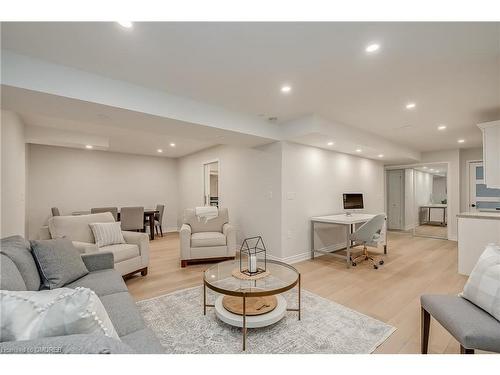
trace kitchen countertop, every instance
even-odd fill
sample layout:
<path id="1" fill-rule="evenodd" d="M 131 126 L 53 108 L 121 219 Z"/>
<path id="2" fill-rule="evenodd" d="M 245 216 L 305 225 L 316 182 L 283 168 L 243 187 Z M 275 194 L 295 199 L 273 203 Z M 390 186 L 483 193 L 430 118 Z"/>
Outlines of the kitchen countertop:
<path id="1" fill-rule="evenodd" d="M 485 211 L 484 212 L 478 211 L 475 211 L 471 212 L 463 212 L 457 215 L 458 218 L 470 218 L 483 219 L 487 219 L 500 220 L 500 211 L 496 212 L 491 211 L 493 212 Z"/>

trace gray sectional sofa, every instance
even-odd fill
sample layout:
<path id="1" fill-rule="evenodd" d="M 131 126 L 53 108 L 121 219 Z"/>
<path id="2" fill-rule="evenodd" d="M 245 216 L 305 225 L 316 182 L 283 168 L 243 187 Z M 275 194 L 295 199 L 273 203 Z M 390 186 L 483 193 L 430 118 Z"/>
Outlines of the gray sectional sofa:
<path id="1" fill-rule="evenodd" d="M 83 254 L 82 258 L 90 274 L 64 286 L 70 288 L 85 287 L 94 291 L 100 298 L 119 336 L 121 341 L 101 335 L 89 335 L 83 334 L 53 337 L 34 340 L 22 341 L 0 342 L 0 353 L 164 353 L 163 348 L 154 334 L 145 324 L 120 274 L 114 270 L 114 263 L 113 252 L 100 252 L 89 254 Z M 41 278 L 31 251 L 30 243 L 20 236 L 12 236 L 1 240 L 0 247 L 0 289 L 16 291 L 23 290 L 35 291 L 41 289 Z"/>

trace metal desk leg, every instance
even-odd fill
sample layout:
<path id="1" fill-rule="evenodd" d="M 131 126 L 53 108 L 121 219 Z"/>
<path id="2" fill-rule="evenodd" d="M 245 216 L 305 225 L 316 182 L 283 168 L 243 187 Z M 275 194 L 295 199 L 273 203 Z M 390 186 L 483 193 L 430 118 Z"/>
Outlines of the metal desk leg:
<path id="1" fill-rule="evenodd" d="M 314 251 L 315 247 L 314 240 L 314 221 L 311 221 L 311 259 L 314 260 Z"/>
<path id="2" fill-rule="evenodd" d="M 246 298 L 247 297 L 243 296 L 243 329 L 242 327 L 243 333 L 243 351 L 247 350 L 246 349 L 246 337 L 247 333 L 246 322 Z"/>
<path id="3" fill-rule="evenodd" d="M 346 235 L 347 239 L 346 244 L 346 254 L 347 268 L 350 268 L 352 263 L 351 262 L 351 242 L 350 237 L 351 227 L 348 223 L 348 225 L 346 225 Z"/>

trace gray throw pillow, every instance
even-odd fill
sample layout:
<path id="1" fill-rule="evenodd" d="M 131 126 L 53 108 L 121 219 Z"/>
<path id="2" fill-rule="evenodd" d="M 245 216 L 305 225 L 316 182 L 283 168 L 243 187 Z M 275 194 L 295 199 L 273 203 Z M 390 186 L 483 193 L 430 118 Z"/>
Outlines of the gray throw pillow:
<path id="1" fill-rule="evenodd" d="M 42 282 L 45 287 L 49 289 L 53 289 L 61 287 L 84 276 L 89 273 L 79 253 L 70 240 L 66 239 L 53 239 L 49 240 L 36 240 L 30 241 L 33 254 L 39 268 L 42 278 Z"/>

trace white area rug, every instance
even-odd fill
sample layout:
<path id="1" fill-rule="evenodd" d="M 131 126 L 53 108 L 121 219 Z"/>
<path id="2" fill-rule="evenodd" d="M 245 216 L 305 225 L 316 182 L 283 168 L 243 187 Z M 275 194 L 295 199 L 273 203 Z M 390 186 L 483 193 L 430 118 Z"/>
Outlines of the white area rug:
<path id="1" fill-rule="evenodd" d="M 268 327 L 248 330 L 246 353 L 332 353 L 346 354 L 355 353 L 371 353 L 395 331 L 394 327 L 302 289 L 302 312 L 301 321 L 298 321 L 296 312 L 287 312 L 285 317 L 277 323 Z M 179 291 L 152 299 L 136 302 L 147 324 L 159 338 L 167 353 L 242 353 L 242 338 L 241 329 L 222 323 L 215 315 L 214 308 L 207 308 L 207 315 L 203 316 L 203 307 L 202 286 Z M 294 290 L 283 294 L 291 307 L 296 307 L 297 295 Z M 207 289 L 208 303 L 213 303 L 216 297 L 215 293 Z"/>

